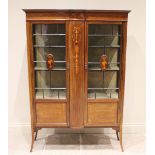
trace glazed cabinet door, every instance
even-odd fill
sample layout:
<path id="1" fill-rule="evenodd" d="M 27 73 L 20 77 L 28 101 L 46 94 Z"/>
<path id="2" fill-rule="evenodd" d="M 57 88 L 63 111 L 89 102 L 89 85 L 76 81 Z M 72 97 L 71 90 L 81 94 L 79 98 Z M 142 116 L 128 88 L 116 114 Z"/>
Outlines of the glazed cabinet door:
<path id="1" fill-rule="evenodd" d="M 69 70 L 68 65 L 69 63 L 67 47 L 66 22 L 54 22 L 49 23 L 43 22 L 45 23 L 32 23 L 32 27 L 33 57 L 34 81 L 34 95 L 36 118 L 36 124 L 39 126 L 68 126 L 69 108 Z"/>
<path id="2" fill-rule="evenodd" d="M 117 125 L 119 92 L 120 74 L 120 63 L 121 41 L 121 24 L 113 23 L 95 22 L 97 23 L 90 22 L 86 22 L 86 43 L 85 66 L 85 90 L 87 93 L 87 103 L 85 107 L 85 126 L 113 126 Z"/>

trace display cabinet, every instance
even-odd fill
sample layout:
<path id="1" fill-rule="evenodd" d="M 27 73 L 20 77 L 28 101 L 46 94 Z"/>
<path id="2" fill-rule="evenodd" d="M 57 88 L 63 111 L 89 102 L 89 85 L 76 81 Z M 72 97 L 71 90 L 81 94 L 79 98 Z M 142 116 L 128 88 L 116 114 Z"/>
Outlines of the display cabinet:
<path id="1" fill-rule="evenodd" d="M 78 129 L 93 127 L 111 128 L 116 130 L 117 139 L 120 140 L 121 148 L 123 152 L 122 139 L 123 105 L 124 95 L 125 72 L 126 52 L 127 29 L 128 11 L 124 10 L 24 10 L 26 13 L 28 64 L 29 80 L 30 104 L 31 117 L 32 139 L 31 152 L 33 147 L 34 141 L 37 137 L 38 130 L 42 128 L 55 128 L 59 127 Z"/>

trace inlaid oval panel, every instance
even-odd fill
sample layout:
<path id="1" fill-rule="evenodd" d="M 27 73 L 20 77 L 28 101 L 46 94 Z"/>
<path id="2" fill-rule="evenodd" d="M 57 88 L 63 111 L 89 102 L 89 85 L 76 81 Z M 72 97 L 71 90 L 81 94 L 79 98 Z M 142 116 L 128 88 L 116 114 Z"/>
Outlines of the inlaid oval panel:
<path id="1" fill-rule="evenodd" d="M 52 70 L 54 66 L 54 58 L 53 54 L 48 54 L 47 57 L 47 62 L 46 63 L 48 70 Z"/>
<path id="2" fill-rule="evenodd" d="M 107 69 L 108 65 L 108 57 L 106 55 L 102 55 L 100 59 L 100 66 L 102 70 L 103 71 Z"/>

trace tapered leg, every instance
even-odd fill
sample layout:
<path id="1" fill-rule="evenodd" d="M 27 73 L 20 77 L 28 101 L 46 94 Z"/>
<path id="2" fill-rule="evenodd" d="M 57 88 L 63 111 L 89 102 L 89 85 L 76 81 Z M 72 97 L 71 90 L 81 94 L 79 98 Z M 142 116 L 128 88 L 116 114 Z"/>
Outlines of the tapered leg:
<path id="1" fill-rule="evenodd" d="M 38 133 L 38 130 L 36 130 L 35 134 L 36 132 L 35 137 L 35 141 L 36 141 Z"/>
<path id="2" fill-rule="evenodd" d="M 117 131 L 116 129 L 117 140 L 119 141 L 118 129 Z"/>
<path id="3" fill-rule="evenodd" d="M 120 144 L 122 152 L 124 152 L 122 140 L 122 125 L 120 128 Z"/>
<path id="4" fill-rule="evenodd" d="M 34 129 L 32 129 L 32 140 L 31 145 L 30 152 L 32 152 L 34 143 Z"/>

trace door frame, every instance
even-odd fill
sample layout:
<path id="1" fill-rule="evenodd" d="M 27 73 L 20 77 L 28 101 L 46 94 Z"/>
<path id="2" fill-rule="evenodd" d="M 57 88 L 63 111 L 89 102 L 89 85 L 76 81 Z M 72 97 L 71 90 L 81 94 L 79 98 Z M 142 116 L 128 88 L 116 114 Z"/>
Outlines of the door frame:
<path id="1" fill-rule="evenodd" d="M 122 67 L 120 66 L 124 65 L 123 62 L 123 60 L 121 59 L 123 44 L 123 33 L 122 35 L 123 27 L 123 22 L 121 21 L 104 21 L 100 20 L 102 21 L 85 21 L 85 63 L 85 83 L 84 81 L 85 87 L 84 85 L 85 93 L 85 102 L 84 121 L 85 127 L 96 127 L 94 126 L 101 127 L 118 126 L 120 117 L 120 108 L 121 110 L 120 103 L 120 97 L 123 92 L 122 93 L 122 89 L 119 90 L 119 95 L 118 99 L 89 99 L 88 101 L 88 91 L 87 93 L 88 87 L 88 25 L 91 24 L 116 24 L 121 25 L 121 29 L 120 46 L 120 65 L 119 80 L 119 84 L 122 85 L 122 81 L 123 82 L 121 77 L 122 75 L 121 73 Z M 91 103 L 108 103 L 117 103 L 117 118 L 116 123 L 111 123 L 105 124 L 107 123 L 93 124 L 89 124 L 88 121 L 88 102 Z"/>

